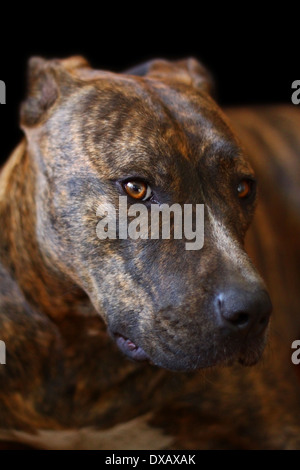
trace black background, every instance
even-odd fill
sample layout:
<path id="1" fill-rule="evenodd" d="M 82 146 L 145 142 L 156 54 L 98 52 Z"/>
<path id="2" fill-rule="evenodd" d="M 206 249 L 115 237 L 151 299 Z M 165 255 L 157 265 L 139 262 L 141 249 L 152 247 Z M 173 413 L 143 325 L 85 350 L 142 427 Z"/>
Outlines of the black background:
<path id="1" fill-rule="evenodd" d="M 94 7 L 74 6 L 63 17 L 58 7 L 51 4 L 23 12 L 18 10 L 3 16 L 0 34 L 1 46 L 1 56 L 0 79 L 5 81 L 7 92 L 7 104 L 0 106 L 0 162 L 5 160 L 22 136 L 18 126 L 19 105 L 26 93 L 26 62 L 31 55 L 39 55 L 47 58 L 66 57 L 75 54 L 84 55 L 91 63 L 93 67 L 111 70 L 119 72 L 133 65 L 155 57 L 173 59 L 194 56 L 204 63 L 211 71 L 216 81 L 218 102 L 222 105 L 258 104 L 271 103 L 291 103 L 291 82 L 300 78 L 298 45 L 300 37 L 297 32 L 299 28 L 298 11 L 286 4 L 284 12 L 282 6 L 268 10 L 263 19 L 260 8 L 243 2 L 243 9 L 236 7 L 233 12 L 229 12 L 226 5 L 221 12 L 219 6 L 214 4 L 209 12 L 202 11 L 203 4 L 177 4 L 162 10 L 153 4 L 137 4 L 131 7 L 112 3 L 109 11 L 103 9 L 103 4 Z"/>

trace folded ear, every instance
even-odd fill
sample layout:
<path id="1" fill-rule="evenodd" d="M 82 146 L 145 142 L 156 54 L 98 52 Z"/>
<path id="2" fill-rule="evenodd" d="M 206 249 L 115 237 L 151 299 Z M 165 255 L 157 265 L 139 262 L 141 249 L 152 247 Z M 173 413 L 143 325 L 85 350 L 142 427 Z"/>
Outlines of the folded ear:
<path id="1" fill-rule="evenodd" d="M 213 80 L 210 74 L 202 64 L 196 58 L 188 58 L 182 60 L 174 61 L 170 61 L 159 59 L 152 60 L 129 69 L 123 73 L 131 75 L 141 76 L 145 76 L 161 80 L 169 79 L 175 82 L 182 83 L 198 88 L 210 94 L 214 88 Z"/>
<path id="2" fill-rule="evenodd" d="M 82 57 L 76 56 L 68 59 L 46 60 L 39 57 L 32 57 L 28 63 L 28 89 L 27 98 L 23 103 L 21 107 L 21 124 L 28 127 L 35 125 L 42 121 L 48 114 L 49 110 L 55 105 L 61 95 L 68 96 L 73 90 L 80 73 L 79 71 L 85 70 L 90 68 L 88 62 Z"/>

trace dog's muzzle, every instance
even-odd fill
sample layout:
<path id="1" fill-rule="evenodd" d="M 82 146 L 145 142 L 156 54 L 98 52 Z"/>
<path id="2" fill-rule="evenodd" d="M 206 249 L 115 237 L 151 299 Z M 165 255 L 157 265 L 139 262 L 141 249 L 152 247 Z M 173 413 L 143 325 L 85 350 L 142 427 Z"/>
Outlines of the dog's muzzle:
<path id="1" fill-rule="evenodd" d="M 170 312 L 161 311 L 154 317 L 153 330 L 157 332 L 156 336 L 144 334 L 140 337 L 133 331 L 120 331 L 120 326 L 115 324 L 109 328 L 110 335 L 114 340 L 121 352 L 133 361 L 147 361 L 155 365 L 172 370 L 185 371 L 210 367 L 217 365 L 231 365 L 236 362 L 246 366 L 255 365 L 260 358 L 266 342 L 266 332 L 271 312 L 272 306 L 268 293 L 263 289 L 246 289 L 239 284 L 232 283 L 226 288 L 224 287 L 215 293 L 214 299 L 210 301 L 207 315 L 211 321 L 204 327 L 201 321 L 201 316 L 194 315 L 192 320 L 188 320 L 189 312 L 187 311 L 174 322 L 175 313 L 170 318 Z"/>

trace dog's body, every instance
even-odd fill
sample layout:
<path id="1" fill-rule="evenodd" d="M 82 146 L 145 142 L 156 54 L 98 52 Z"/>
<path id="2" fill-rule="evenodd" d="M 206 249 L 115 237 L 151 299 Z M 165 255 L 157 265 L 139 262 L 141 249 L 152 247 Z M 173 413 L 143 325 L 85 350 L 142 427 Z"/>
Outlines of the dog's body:
<path id="1" fill-rule="evenodd" d="M 191 60 L 174 65 L 158 61 L 123 76 L 90 70 L 82 59 L 70 59 L 62 62 L 33 61 L 31 65 L 31 93 L 22 110 L 22 123 L 26 136 L 2 171 L 0 193 L 1 240 L 0 249 L 0 338 L 7 346 L 7 364 L 0 366 L 0 439 L 46 448 L 147 449 L 282 448 L 300 448 L 300 399 L 298 379 L 291 361 L 291 344 L 300 332 L 300 263 L 299 136 L 300 116 L 297 107 L 276 107 L 228 110 L 229 121 L 209 97 L 207 76 L 200 65 Z M 150 241 L 99 241 L 95 235 L 97 198 L 103 194 L 113 200 L 118 193 L 115 185 L 119 178 L 139 178 L 142 171 L 142 176 L 155 174 L 158 180 L 151 182 L 159 202 L 203 202 L 207 207 L 204 246 L 200 253 L 182 252 L 182 246 L 174 240 L 153 245 Z M 265 330 L 270 308 L 264 285 L 243 250 L 243 240 L 252 217 L 254 201 L 237 201 L 231 188 L 242 179 L 252 179 L 252 170 L 240 150 L 241 143 L 259 181 L 260 203 L 246 238 L 247 249 L 265 280 L 273 302 L 274 312 L 268 345 L 260 363 L 250 369 L 239 364 L 251 365 L 257 362 L 265 344 Z M 152 363 L 131 362 L 118 350 L 119 338 L 129 338 L 132 346 Z M 237 328 L 229 316 L 232 310 L 246 312 L 246 326 L 236 314 Z M 123 343 L 122 350 L 131 357 L 130 349 Z M 199 158 L 199 180 L 194 175 Z M 232 367 L 210 369 L 217 364 Z"/>

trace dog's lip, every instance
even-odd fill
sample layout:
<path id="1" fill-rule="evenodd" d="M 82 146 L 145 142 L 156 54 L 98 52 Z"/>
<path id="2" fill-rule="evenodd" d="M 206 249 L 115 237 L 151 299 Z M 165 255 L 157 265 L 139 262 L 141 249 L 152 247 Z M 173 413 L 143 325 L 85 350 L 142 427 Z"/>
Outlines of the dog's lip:
<path id="1" fill-rule="evenodd" d="M 115 341 L 120 350 L 130 358 L 136 361 L 146 361 L 150 360 L 149 356 L 146 353 L 140 346 L 138 346 L 129 339 L 122 335 L 118 333 L 114 333 L 113 335 L 115 339 Z"/>

